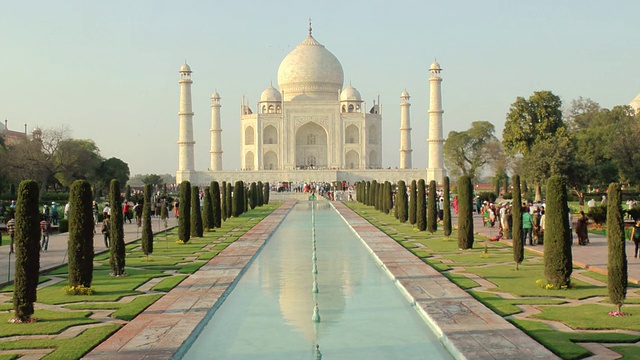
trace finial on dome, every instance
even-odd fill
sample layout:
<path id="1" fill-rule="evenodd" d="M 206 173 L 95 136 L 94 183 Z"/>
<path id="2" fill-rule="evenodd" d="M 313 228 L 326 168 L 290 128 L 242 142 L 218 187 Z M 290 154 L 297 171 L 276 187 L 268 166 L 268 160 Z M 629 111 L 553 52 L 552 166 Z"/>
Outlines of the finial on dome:
<path id="1" fill-rule="evenodd" d="M 312 25 L 311 18 L 309 18 L 309 26 L 308 28 L 309 36 L 312 36 Z"/>

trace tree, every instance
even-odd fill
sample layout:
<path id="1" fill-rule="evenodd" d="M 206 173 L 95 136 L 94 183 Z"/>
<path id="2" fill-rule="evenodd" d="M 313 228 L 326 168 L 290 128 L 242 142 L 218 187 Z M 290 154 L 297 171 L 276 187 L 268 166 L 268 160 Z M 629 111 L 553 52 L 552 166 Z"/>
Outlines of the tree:
<path id="1" fill-rule="evenodd" d="M 437 229 L 437 211 L 436 188 L 436 180 L 431 180 L 429 184 L 429 189 L 427 207 L 427 229 L 432 235 Z"/>
<path id="2" fill-rule="evenodd" d="M 110 235 L 111 239 L 110 248 L 110 267 L 114 276 L 118 276 L 125 275 L 126 250 L 124 240 L 124 220 L 122 210 L 122 203 L 120 182 L 116 179 L 112 179 L 110 183 L 110 193 L 109 202 L 111 205 L 111 225 Z"/>
<path id="3" fill-rule="evenodd" d="M 265 182 L 267 183 L 264 183 L 263 198 L 263 202 L 264 204 L 268 204 L 269 202 L 270 190 L 270 186 L 269 182 Z"/>
<path id="4" fill-rule="evenodd" d="M 40 239 L 38 201 L 39 195 L 39 187 L 36 181 L 30 180 L 23 180 L 19 186 L 15 213 L 16 221 L 14 238 L 16 255 L 14 283 L 13 305 L 16 318 L 21 322 L 29 322 L 34 312 L 34 304 L 37 299 L 37 287 L 39 280 L 40 254 Z"/>
<path id="5" fill-rule="evenodd" d="M 202 220 L 203 228 L 208 231 L 211 229 L 215 228 L 215 222 L 214 218 L 212 202 L 211 193 L 211 187 L 205 187 L 203 193 L 203 207 Z"/>
<path id="6" fill-rule="evenodd" d="M 407 192 L 407 188 L 406 184 L 404 180 L 398 181 L 396 196 L 396 205 L 395 205 L 398 209 L 398 220 L 402 223 L 407 222 L 408 218 L 408 205 Z"/>
<path id="7" fill-rule="evenodd" d="M 122 184 L 126 184 L 130 177 L 130 171 L 127 163 L 117 158 L 113 157 L 102 161 L 96 171 L 95 178 L 96 178 L 95 183 L 97 188 L 108 191 L 109 184 L 112 179 L 117 179 Z"/>
<path id="8" fill-rule="evenodd" d="M 385 214 L 389 214 L 389 213 L 391 206 L 392 201 L 391 200 L 392 193 L 391 186 L 389 181 L 385 181 L 383 184 L 382 189 L 382 195 L 381 199 L 382 203 L 382 210 Z"/>
<path id="9" fill-rule="evenodd" d="M 494 125 L 486 121 L 475 121 L 468 130 L 461 132 L 451 131 L 443 147 L 443 152 L 447 167 L 458 173 L 469 175 L 473 182 L 477 179 L 481 168 L 490 161 L 487 144 L 499 142 L 494 135 L 495 129 Z"/>
<path id="10" fill-rule="evenodd" d="M 249 197 L 249 205 L 251 210 L 253 210 L 258 204 L 258 192 L 257 185 L 254 181 L 250 184 Z"/>
<path id="11" fill-rule="evenodd" d="M 264 189 L 264 184 L 260 181 L 258 181 L 257 186 L 257 191 L 256 196 L 257 194 L 257 205 L 258 207 L 262 207 L 264 204 L 264 192 L 263 187 Z"/>
<path id="12" fill-rule="evenodd" d="M 200 205 L 199 190 L 198 186 L 191 186 L 191 223 L 190 225 L 191 237 L 203 237 L 204 232 L 203 227 L 202 215 Z"/>
<path id="13" fill-rule="evenodd" d="M 549 178 L 546 185 L 547 197 L 545 212 L 546 226 L 544 244 L 544 255 L 545 275 L 547 282 L 552 285 L 555 289 L 559 289 L 570 286 L 572 267 L 571 236 L 571 231 L 568 221 L 568 214 L 566 180 L 561 176 L 556 175 Z"/>
<path id="14" fill-rule="evenodd" d="M 142 228 L 141 241 L 142 249 L 144 253 L 147 257 L 153 253 L 153 233 L 151 219 L 151 202 L 152 184 L 145 184 L 144 189 L 144 194 L 142 220 Z"/>
<path id="15" fill-rule="evenodd" d="M 226 185 L 225 204 L 226 202 L 226 212 L 227 218 L 231 218 L 233 213 L 233 209 L 232 188 L 230 181 Z"/>
<path id="16" fill-rule="evenodd" d="M 131 186 L 130 185 L 126 185 L 125 190 L 125 200 L 126 200 L 130 201 L 132 198 Z"/>
<path id="17" fill-rule="evenodd" d="M 524 240 L 522 234 L 523 231 L 522 226 L 522 206 L 520 176 L 516 174 L 512 176 L 513 185 L 512 204 L 511 209 L 512 223 L 511 232 L 512 230 L 513 253 L 513 257 L 515 265 L 515 269 L 518 270 L 519 266 L 524 260 Z"/>
<path id="18" fill-rule="evenodd" d="M 608 255 L 607 271 L 608 273 L 608 292 L 610 301 L 617 306 L 617 312 L 621 315 L 621 308 L 625 300 L 628 282 L 628 277 L 624 225 L 624 216 L 621 205 L 622 196 L 620 184 L 615 183 L 611 183 L 608 188 L 607 205 L 607 233 Z"/>
<path id="19" fill-rule="evenodd" d="M 233 189 L 232 212 L 232 217 L 238 217 L 244 213 L 245 198 L 244 197 L 245 194 L 243 181 L 239 180 L 240 181 L 236 181 Z"/>
<path id="20" fill-rule="evenodd" d="M 412 180 L 409 193 L 409 221 L 411 225 L 415 225 L 417 222 L 417 184 L 416 180 Z"/>
<path id="21" fill-rule="evenodd" d="M 472 248 L 474 243 L 473 208 L 472 204 L 473 200 L 473 189 L 470 177 L 467 175 L 462 175 L 458 181 L 458 202 L 459 206 L 458 217 L 458 247 L 463 250 Z"/>
<path id="22" fill-rule="evenodd" d="M 249 202 L 250 196 L 249 185 L 245 186 L 243 186 L 244 192 L 244 200 L 243 213 L 244 213 L 248 212 L 249 208 Z"/>
<path id="23" fill-rule="evenodd" d="M 96 180 L 96 172 L 102 162 L 98 148 L 92 140 L 83 140 L 67 139 L 60 142 L 57 149 L 53 155 L 52 162 L 53 167 L 52 171 L 55 177 L 63 187 L 70 186 L 76 179 L 92 180 Z"/>
<path id="24" fill-rule="evenodd" d="M 416 204 L 417 208 L 416 215 L 416 227 L 421 231 L 425 231 L 427 226 L 426 222 L 427 218 L 425 200 L 426 202 L 425 180 L 421 178 L 418 182 L 417 193 L 417 200 Z"/>
<path id="25" fill-rule="evenodd" d="M 227 194 L 226 189 L 227 189 L 226 185 L 226 181 L 223 181 L 222 184 L 221 193 L 222 191 L 221 198 L 221 217 L 223 221 L 226 221 L 227 217 L 227 208 L 228 204 L 226 200 L 227 196 L 225 195 Z"/>
<path id="26" fill-rule="evenodd" d="M 371 183 L 370 205 L 374 207 L 374 209 L 379 210 L 379 204 L 377 200 L 378 198 L 378 182 L 374 179 Z"/>
<path id="27" fill-rule="evenodd" d="M 220 189 L 219 185 L 217 181 L 213 181 L 210 188 L 211 190 L 211 194 L 212 204 L 213 212 L 212 210 L 214 220 L 213 224 L 215 228 L 221 228 L 222 219 L 221 198 Z"/>
<path id="28" fill-rule="evenodd" d="M 191 187 L 190 182 L 185 180 L 180 185 L 180 202 L 179 200 L 180 207 L 179 211 L 180 211 L 178 222 L 178 237 L 181 242 L 186 243 L 190 240 L 191 234 Z"/>
<path id="29" fill-rule="evenodd" d="M 70 212 L 69 221 L 68 263 L 69 285 L 71 287 L 81 286 L 87 288 L 91 287 L 93 271 L 93 261 L 94 253 L 93 240 L 95 228 L 92 209 L 92 201 L 93 197 L 90 183 L 84 180 L 75 180 L 70 189 L 69 201 L 73 210 Z"/>
<path id="30" fill-rule="evenodd" d="M 451 212 L 450 197 L 450 180 L 448 176 L 445 176 L 444 180 L 443 189 L 443 193 L 444 201 L 443 205 L 444 209 L 443 218 L 443 224 L 444 236 L 449 237 L 452 232 Z"/>

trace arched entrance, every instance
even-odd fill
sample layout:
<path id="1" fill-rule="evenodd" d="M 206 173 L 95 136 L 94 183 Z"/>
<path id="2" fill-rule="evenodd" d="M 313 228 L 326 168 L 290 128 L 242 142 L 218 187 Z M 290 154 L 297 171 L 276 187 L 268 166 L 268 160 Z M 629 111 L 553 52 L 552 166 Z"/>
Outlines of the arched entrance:
<path id="1" fill-rule="evenodd" d="M 346 153 L 345 165 L 347 169 L 357 169 L 360 167 L 359 160 L 359 155 L 356 151 L 352 150 L 351 150 Z"/>
<path id="2" fill-rule="evenodd" d="M 254 153 L 250 151 L 245 154 L 245 165 L 244 169 L 247 170 L 254 170 Z"/>
<path id="3" fill-rule="evenodd" d="M 278 163 L 277 154 L 273 151 L 268 151 L 268 152 L 264 154 L 264 160 L 263 162 L 265 171 L 266 170 L 273 170 L 277 169 Z"/>
<path id="4" fill-rule="evenodd" d="M 295 160 L 297 168 L 322 168 L 327 167 L 328 163 L 327 132 L 321 126 L 313 122 L 309 122 L 298 129 L 296 133 L 296 156 Z"/>

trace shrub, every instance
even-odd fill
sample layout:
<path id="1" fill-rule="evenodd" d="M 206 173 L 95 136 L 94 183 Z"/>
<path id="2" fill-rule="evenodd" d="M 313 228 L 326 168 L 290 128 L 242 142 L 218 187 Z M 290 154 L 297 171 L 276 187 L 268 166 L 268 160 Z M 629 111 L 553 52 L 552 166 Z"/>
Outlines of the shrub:
<path id="1" fill-rule="evenodd" d="M 178 224 L 178 239 L 184 243 L 186 243 L 190 240 L 191 232 L 191 187 L 190 182 L 185 180 L 180 185 L 180 204 Z"/>
<path id="2" fill-rule="evenodd" d="M 114 276 L 124 275 L 125 268 L 126 252 L 124 240 L 124 222 L 122 210 L 122 202 L 120 190 L 120 184 L 118 180 L 112 179 L 110 183 L 110 204 L 112 205 L 111 212 L 111 227 L 110 236 L 111 240 L 110 247 L 110 267 Z"/>
<path id="3" fill-rule="evenodd" d="M 254 181 L 250 184 L 249 197 L 249 203 L 250 209 L 254 210 L 257 205 L 258 207 L 258 192 L 257 185 Z"/>
<path id="4" fill-rule="evenodd" d="M 416 211 L 416 227 L 421 231 L 425 231 L 427 226 L 426 223 L 426 203 L 425 205 L 426 197 L 426 190 L 425 188 L 426 184 L 424 179 L 419 179 L 417 188 Z"/>
<path id="5" fill-rule="evenodd" d="M 91 185 L 86 180 L 77 180 L 72 183 L 70 190 L 70 202 L 72 210 L 70 214 L 69 225 L 68 258 L 68 274 L 69 286 L 76 286 L 80 285 L 87 288 L 91 287 L 93 271 L 93 258 L 94 254 L 93 241 L 95 227 L 94 223 L 92 207 L 92 194 Z"/>
<path id="6" fill-rule="evenodd" d="M 263 188 L 263 203 L 268 205 L 269 201 L 270 190 L 270 186 L 269 182 L 265 182 Z"/>
<path id="7" fill-rule="evenodd" d="M 211 192 L 211 199 L 213 212 L 214 226 L 216 228 L 221 228 L 222 219 L 221 198 L 220 189 L 219 185 L 217 181 L 213 181 L 210 188 Z"/>
<path id="8" fill-rule="evenodd" d="M 607 204 L 607 233 L 608 255 L 607 272 L 608 270 L 608 293 L 610 301 L 617 306 L 617 312 L 621 313 L 621 307 L 626 297 L 628 276 L 623 213 L 621 204 L 622 200 L 621 195 L 621 189 L 619 184 L 613 183 L 608 187 Z"/>
<path id="9" fill-rule="evenodd" d="M 203 237 L 204 232 L 203 229 L 202 215 L 201 212 L 199 194 L 199 190 L 198 186 L 192 186 L 191 189 L 191 224 L 190 229 L 191 233 L 191 237 Z"/>
<path id="10" fill-rule="evenodd" d="M 264 199 L 263 188 L 264 186 L 262 182 L 260 181 L 258 181 L 257 186 L 257 194 L 256 192 L 257 198 L 257 205 L 258 207 L 262 207 L 264 203 Z"/>
<path id="11" fill-rule="evenodd" d="M 595 224 L 601 225 L 605 223 L 607 219 L 607 208 L 606 204 L 604 205 L 598 205 L 589 209 L 587 216 L 594 221 Z"/>
<path id="12" fill-rule="evenodd" d="M 235 183 L 233 190 L 232 207 L 232 217 L 238 217 L 244 213 L 245 197 L 244 199 L 245 194 L 244 183 L 240 180 Z"/>
<path id="13" fill-rule="evenodd" d="M 473 229 L 474 231 L 473 222 L 473 208 L 472 204 L 473 200 L 473 190 L 470 177 L 466 175 L 462 175 L 458 181 L 458 204 L 459 208 L 458 215 L 458 247 L 461 249 L 469 249 L 473 247 L 474 238 Z"/>
<path id="14" fill-rule="evenodd" d="M 60 233 L 64 233 L 68 232 L 68 219 L 62 219 L 62 217 L 59 221 L 58 232 Z"/>
<path id="15" fill-rule="evenodd" d="M 142 218 L 142 228 L 141 241 L 142 249 L 145 255 L 148 256 L 153 253 L 153 233 L 151 221 L 151 201 L 152 185 L 147 183 L 144 187 L 144 196 Z"/>
<path id="16" fill-rule="evenodd" d="M 497 197 L 496 193 L 492 192 L 480 192 L 478 195 L 482 201 L 487 201 L 491 203 L 493 203 L 496 201 Z"/>
<path id="17" fill-rule="evenodd" d="M 232 212 L 233 208 L 232 203 L 233 202 L 232 195 L 232 187 L 230 182 L 226 184 L 225 197 L 226 207 L 225 211 L 226 211 L 227 218 L 231 218 L 232 216 Z"/>
<path id="18" fill-rule="evenodd" d="M 451 235 L 452 231 L 451 213 L 450 196 L 450 181 L 449 177 L 445 177 L 443 187 L 444 187 L 443 192 L 444 199 L 443 208 L 444 212 L 443 213 L 443 225 L 444 235 L 447 237 Z"/>
<path id="19" fill-rule="evenodd" d="M 432 235 L 437 229 L 437 211 L 436 188 L 436 180 L 431 180 L 429 184 L 429 189 L 427 207 L 427 229 Z"/>
<path id="20" fill-rule="evenodd" d="M 524 259 L 524 240 L 522 236 L 522 204 L 520 191 L 513 191 L 513 199 L 511 208 L 512 220 L 512 227 L 513 255 L 516 271 L 518 268 L 520 263 L 522 263 Z M 520 189 L 520 176 L 516 174 L 512 177 L 513 185 L 513 189 Z"/>
<path id="21" fill-rule="evenodd" d="M 415 225 L 417 221 L 417 184 L 416 180 L 412 180 L 409 193 L 409 220 L 410 224 Z"/>
<path id="22" fill-rule="evenodd" d="M 216 226 L 214 224 L 213 210 L 211 194 L 210 187 L 205 187 L 203 193 L 203 208 L 202 219 L 203 229 L 208 231 Z"/>
<path id="23" fill-rule="evenodd" d="M 626 214 L 628 214 L 634 221 L 635 223 L 640 217 L 640 205 L 638 205 L 632 208 L 633 209 L 626 210 Z"/>
<path id="24" fill-rule="evenodd" d="M 557 289 L 570 286 L 570 279 L 572 271 L 571 232 L 568 221 L 567 193 L 565 179 L 560 176 L 556 175 L 550 177 L 547 182 L 546 188 L 547 194 L 547 201 L 545 211 L 546 226 L 544 244 L 544 255 L 545 275 L 547 282 Z"/>
<path id="25" fill-rule="evenodd" d="M 14 243 L 16 256 L 15 265 L 14 285 L 13 304 L 16 318 L 21 322 L 29 322 L 34 312 L 34 304 L 37 299 L 37 287 L 39 278 L 40 256 L 40 248 L 39 209 L 38 205 L 39 187 L 38 183 L 32 180 L 24 180 L 19 184 L 16 206 Z"/>

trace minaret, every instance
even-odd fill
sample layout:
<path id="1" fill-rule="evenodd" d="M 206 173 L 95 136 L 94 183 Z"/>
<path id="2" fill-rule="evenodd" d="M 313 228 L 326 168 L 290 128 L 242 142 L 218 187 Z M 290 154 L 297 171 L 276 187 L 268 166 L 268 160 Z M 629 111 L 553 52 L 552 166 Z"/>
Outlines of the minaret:
<path id="1" fill-rule="evenodd" d="M 427 180 L 434 180 L 441 185 L 446 174 L 444 167 L 443 146 L 444 142 L 443 136 L 442 121 L 443 109 L 442 111 L 441 88 L 442 79 L 440 76 L 441 68 L 437 61 L 434 60 L 430 67 L 430 98 L 429 121 L 429 132 L 428 143 L 429 153 L 427 169 Z"/>
<path id="2" fill-rule="evenodd" d="M 221 127 L 220 110 L 221 106 L 220 101 L 221 97 L 215 90 L 211 97 L 211 131 L 210 168 L 211 171 L 222 171 L 222 145 L 221 134 L 222 130 Z"/>
<path id="3" fill-rule="evenodd" d="M 190 180 L 191 172 L 195 172 L 194 159 L 194 147 L 195 143 L 193 135 L 193 117 L 191 89 L 192 82 L 191 77 L 192 70 L 185 62 L 180 69 L 180 78 L 179 82 L 180 86 L 180 98 L 179 121 L 179 138 L 178 140 L 179 160 L 177 176 L 177 182 L 179 183 L 185 180 Z"/>
<path id="4" fill-rule="evenodd" d="M 412 151 L 411 146 L 411 137 L 410 114 L 410 96 L 406 90 L 401 93 L 401 103 L 400 101 L 401 110 L 400 141 L 400 169 L 412 169 L 412 160 L 411 155 Z"/>

